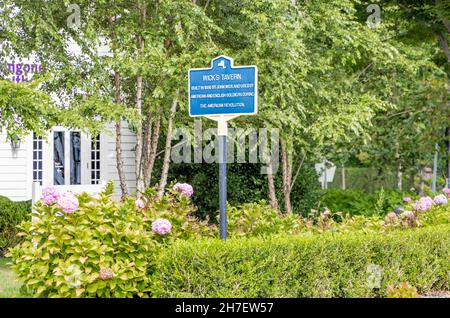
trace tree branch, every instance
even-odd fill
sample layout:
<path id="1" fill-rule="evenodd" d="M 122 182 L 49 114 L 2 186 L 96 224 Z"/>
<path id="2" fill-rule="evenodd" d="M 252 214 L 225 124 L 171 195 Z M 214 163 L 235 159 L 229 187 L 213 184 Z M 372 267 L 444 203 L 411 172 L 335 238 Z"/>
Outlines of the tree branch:
<path id="1" fill-rule="evenodd" d="M 291 189 L 293 189 L 293 187 L 303 164 L 304 160 L 306 157 L 306 155 L 303 155 L 302 159 L 298 167 L 295 175 L 292 181 L 291 185 Z"/>

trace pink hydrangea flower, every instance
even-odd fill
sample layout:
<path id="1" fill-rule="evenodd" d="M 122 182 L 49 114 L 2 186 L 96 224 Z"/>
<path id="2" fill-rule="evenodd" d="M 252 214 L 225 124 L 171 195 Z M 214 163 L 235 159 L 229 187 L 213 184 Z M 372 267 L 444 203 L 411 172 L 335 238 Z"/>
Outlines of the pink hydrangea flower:
<path id="1" fill-rule="evenodd" d="M 113 271 L 109 268 L 101 268 L 99 272 L 99 278 L 103 280 L 113 278 L 114 276 L 114 275 Z"/>
<path id="2" fill-rule="evenodd" d="M 171 232 L 172 226 L 169 220 L 162 218 L 155 220 L 152 224 L 152 229 L 153 233 L 161 235 L 165 235 Z"/>
<path id="3" fill-rule="evenodd" d="M 409 201 L 410 203 L 412 199 L 409 197 L 403 197 L 403 202 L 409 203 Z"/>
<path id="4" fill-rule="evenodd" d="M 137 199 L 135 202 L 136 207 L 139 209 L 143 209 L 145 206 L 145 202 L 141 199 Z"/>
<path id="5" fill-rule="evenodd" d="M 324 218 L 328 218 L 331 214 L 330 210 L 326 209 L 325 211 L 321 213 L 321 217 Z"/>
<path id="6" fill-rule="evenodd" d="M 61 194 L 57 201 L 57 203 L 58 207 L 66 213 L 72 213 L 78 209 L 79 205 L 78 199 L 71 193 L 67 192 L 62 194 Z"/>
<path id="7" fill-rule="evenodd" d="M 397 214 L 395 212 L 391 212 L 387 214 L 385 218 L 385 222 L 388 223 L 396 223 L 394 222 L 398 220 Z"/>
<path id="8" fill-rule="evenodd" d="M 175 191 L 179 192 L 183 195 L 189 198 L 192 196 L 193 192 L 193 187 L 190 185 L 186 183 L 176 183 L 173 187 L 172 189 Z"/>
<path id="9" fill-rule="evenodd" d="M 42 202 L 46 205 L 50 205 L 56 202 L 59 198 L 61 194 L 53 187 L 47 187 L 42 190 L 42 197 L 43 195 Z"/>
<path id="10" fill-rule="evenodd" d="M 443 205 L 447 204 L 447 197 L 443 194 L 439 195 L 437 195 L 434 199 L 434 203 L 438 205 Z"/>
<path id="11" fill-rule="evenodd" d="M 450 188 L 444 187 L 446 188 L 442 188 L 444 189 L 442 190 L 444 194 L 448 194 L 446 195 L 450 194 Z"/>
<path id="12" fill-rule="evenodd" d="M 421 197 L 419 200 L 412 204 L 413 209 L 417 211 L 424 212 L 430 209 L 433 204 L 433 200 L 428 196 L 426 197 Z"/>

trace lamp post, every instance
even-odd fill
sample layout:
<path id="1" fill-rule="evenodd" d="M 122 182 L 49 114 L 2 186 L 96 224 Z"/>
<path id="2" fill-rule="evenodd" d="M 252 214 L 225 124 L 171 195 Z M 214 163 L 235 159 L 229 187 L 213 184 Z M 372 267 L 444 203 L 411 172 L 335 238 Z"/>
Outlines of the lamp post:
<path id="1" fill-rule="evenodd" d="M 19 149 L 20 149 L 21 139 L 19 138 L 11 138 L 11 141 L 10 142 L 12 150 L 15 151 Z"/>

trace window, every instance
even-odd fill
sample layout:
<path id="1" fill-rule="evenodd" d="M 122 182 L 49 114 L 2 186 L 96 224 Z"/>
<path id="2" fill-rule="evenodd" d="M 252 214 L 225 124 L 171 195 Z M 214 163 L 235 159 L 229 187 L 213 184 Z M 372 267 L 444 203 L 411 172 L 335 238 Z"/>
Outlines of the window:
<path id="1" fill-rule="evenodd" d="M 43 141 L 41 136 L 37 136 L 36 133 L 33 133 L 33 182 L 39 182 L 42 186 L 42 168 L 43 164 L 42 157 L 42 145 Z"/>
<path id="2" fill-rule="evenodd" d="M 99 184 L 101 178 L 100 173 L 100 135 L 99 135 L 91 139 L 91 184 Z"/>
<path id="3" fill-rule="evenodd" d="M 64 139 L 64 131 L 55 131 L 54 134 L 54 185 L 65 185 L 65 175 L 64 170 L 65 166 L 65 162 Z"/>
<path id="4" fill-rule="evenodd" d="M 81 184 L 81 137 L 80 132 L 71 132 L 70 135 L 70 184 Z"/>

